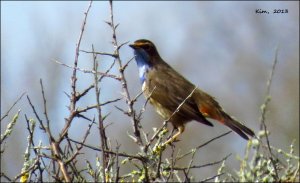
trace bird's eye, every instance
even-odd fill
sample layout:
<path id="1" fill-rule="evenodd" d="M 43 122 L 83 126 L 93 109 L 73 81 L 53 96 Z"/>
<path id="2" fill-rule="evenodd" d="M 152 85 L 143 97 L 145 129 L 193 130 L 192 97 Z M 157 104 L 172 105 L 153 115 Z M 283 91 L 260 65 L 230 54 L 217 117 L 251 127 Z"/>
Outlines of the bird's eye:
<path id="1" fill-rule="evenodd" d="M 145 50 L 149 50 L 150 49 L 150 45 L 146 44 L 143 46 L 144 51 Z"/>

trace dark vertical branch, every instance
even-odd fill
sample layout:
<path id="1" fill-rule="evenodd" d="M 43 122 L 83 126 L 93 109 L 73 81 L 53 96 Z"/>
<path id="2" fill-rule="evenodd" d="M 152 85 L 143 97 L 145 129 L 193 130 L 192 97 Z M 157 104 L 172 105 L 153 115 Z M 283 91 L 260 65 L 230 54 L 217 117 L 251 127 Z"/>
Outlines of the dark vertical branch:
<path id="1" fill-rule="evenodd" d="M 52 142 L 54 139 L 54 138 L 51 133 L 50 126 L 50 121 L 48 117 L 47 109 L 46 100 L 44 89 L 42 79 L 40 79 L 40 83 L 43 100 L 44 112 L 44 113 L 46 120 L 46 122 L 47 126 L 46 124 L 45 129 L 49 135 L 48 135 Z"/>
<path id="2" fill-rule="evenodd" d="M 120 169 L 119 160 L 119 151 L 120 145 L 117 144 L 116 151 L 115 169 L 116 173 L 115 178 L 115 183 L 119 182 L 119 173 Z"/>
<path id="3" fill-rule="evenodd" d="M 108 150 L 107 139 L 103 122 L 101 107 L 100 102 L 100 88 L 98 85 L 98 77 L 97 73 L 98 69 L 98 63 L 96 59 L 97 57 L 97 55 L 93 53 L 93 70 L 95 71 L 94 78 L 94 82 L 96 98 L 96 108 L 98 116 L 98 125 L 101 141 L 100 148 L 101 146 L 104 151 L 102 153 L 102 173 L 104 178 L 103 181 L 106 182 L 106 171 L 105 171 L 108 164 L 108 157 L 105 151 Z M 94 48 L 92 45 L 92 49 L 94 53 Z"/>
<path id="4" fill-rule="evenodd" d="M 119 24 L 115 25 L 114 21 L 113 12 L 113 5 L 112 0 L 109 1 L 110 5 L 110 22 L 108 22 L 108 23 L 112 29 L 112 42 L 115 48 L 114 52 L 115 58 L 116 59 L 119 66 L 119 73 L 120 71 L 122 85 L 122 89 L 125 94 L 126 102 L 128 105 L 128 112 L 129 116 L 131 116 L 133 127 L 136 142 L 141 146 L 143 143 L 141 136 L 141 135 L 139 128 L 139 124 L 138 126 L 139 121 L 137 120 L 135 112 L 133 108 L 133 103 L 134 103 L 131 99 L 128 89 L 127 85 L 127 81 L 125 77 L 124 71 L 124 67 L 120 58 L 119 51 L 119 49 L 126 43 L 119 45 L 118 43 L 116 33 L 116 29 L 118 25 Z"/>
<path id="5" fill-rule="evenodd" d="M 76 103 L 78 99 L 76 89 L 77 74 L 77 70 L 79 54 L 80 46 L 84 31 L 87 19 L 88 14 L 92 4 L 92 1 L 90 1 L 89 5 L 85 13 L 84 19 L 81 28 L 81 30 L 78 41 L 77 41 L 75 53 L 74 65 L 71 80 L 71 86 L 72 92 L 71 92 L 69 109 L 70 111 L 70 115 L 66 120 L 66 122 L 61 134 L 60 135 L 59 142 L 63 140 L 66 134 L 67 133 L 73 119 L 76 115 Z"/>

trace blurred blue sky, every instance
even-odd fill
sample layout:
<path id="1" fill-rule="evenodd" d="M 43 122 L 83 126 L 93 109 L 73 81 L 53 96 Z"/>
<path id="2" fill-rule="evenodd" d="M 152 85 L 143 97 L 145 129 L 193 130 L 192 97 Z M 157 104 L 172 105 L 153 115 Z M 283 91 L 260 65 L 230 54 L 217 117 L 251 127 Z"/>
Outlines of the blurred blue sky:
<path id="1" fill-rule="evenodd" d="M 158 2 L 134 1 L 128 2 L 118 1 L 114 3 L 115 22 L 120 23 L 117 34 L 119 42 L 133 41 L 140 38 L 146 38 L 152 40 L 157 46 L 161 56 L 171 65 L 198 86 L 215 96 L 226 109 L 247 123 L 251 127 L 258 131 L 259 107 L 263 100 L 267 78 L 274 57 L 275 47 L 279 46 L 279 62 L 275 75 L 271 93 L 273 97 L 270 115 L 271 128 L 276 135 L 273 142 L 277 145 L 289 143 L 295 137 L 299 144 L 299 123 L 299 64 L 299 2 L 271 1 L 262 2 L 258 1 L 246 2 L 233 1 L 229 2 L 223 1 Z M 63 92 L 70 92 L 70 76 L 71 70 L 54 63 L 54 58 L 71 66 L 74 60 L 76 43 L 79 35 L 84 13 L 88 5 L 88 1 L 60 2 L 43 1 L 39 2 L 17 1 L 1 1 L 1 117 L 21 93 L 26 92 L 33 100 L 36 105 L 41 105 L 41 99 L 39 79 L 43 79 L 45 88 L 49 98 L 49 113 L 55 126 L 60 128 L 65 124 L 63 119 L 67 114 L 68 99 Z M 82 50 L 91 50 L 91 44 L 98 51 L 111 52 L 113 48 L 110 43 L 111 39 L 111 31 L 104 21 L 109 20 L 109 2 L 94 2 L 88 18 L 81 46 Z M 197 134 L 196 139 L 185 133 L 184 139 L 190 139 L 191 146 L 197 144 L 200 137 L 211 138 L 211 132 L 225 131 L 223 127 L 216 127 L 217 131 L 193 123 L 188 130 L 194 130 L 192 134 Z M 105 101 L 120 96 L 120 85 L 116 82 L 105 79 L 102 90 L 103 94 L 101 100 Z M 136 66 L 133 61 L 126 72 L 129 82 L 129 88 L 133 96 L 141 90 Z M 12 138 L 12 143 L 21 138 L 20 147 L 8 149 L 8 151 L 23 151 L 26 143 L 23 119 L 21 124 L 17 124 L 15 131 L 17 136 Z M 154 113 L 152 108 L 148 107 L 149 111 L 144 116 L 145 125 L 151 123 L 152 127 L 161 123 L 160 118 Z M 81 52 L 79 66 L 86 69 L 91 68 L 91 56 Z M 84 88 L 90 84 L 91 75 L 79 73 L 82 80 L 78 82 L 79 88 Z M 15 110 L 22 108 L 22 115 L 32 113 L 24 97 Z M 109 119 L 117 124 L 112 130 L 122 130 L 119 126 L 126 126 L 130 131 L 130 123 L 122 122 L 114 116 Z M 243 152 L 239 145 L 246 143 L 240 139 L 226 147 L 224 151 L 232 148 L 239 153 Z M 121 51 L 121 56 L 124 62 L 132 58 L 132 50 L 126 46 Z M 109 59 L 105 57 L 100 57 L 100 69 L 109 67 Z M 287 14 L 273 14 L 274 9 L 289 9 Z M 92 105 L 94 99 L 90 98 L 81 102 L 82 106 Z M 271 14 L 255 14 L 256 9 L 268 10 Z M 72 129 L 76 135 L 83 128 L 79 125 Z M 21 163 L 17 164 L 9 170 L 13 172 L 20 169 Z M 113 109 L 105 107 L 104 112 L 108 113 Z M 121 141 L 126 136 L 126 132 L 123 136 L 116 136 Z M 16 161 L 22 162 L 22 156 L 17 156 Z M 1 123 L 1 133 L 3 133 L 3 123 Z M 231 140 L 238 136 L 232 135 Z"/>
<path id="2" fill-rule="evenodd" d="M 217 60 L 222 59 L 222 68 L 230 67 L 235 58 L 233 52 L 240 51 L 235 49 L 247 49 L 250 53 L 262 50 L 262 61 L 268 62 L 273 56 L 273 50 L 276 45 L 282 46 L 283 54 L 289 54 L 287 50 L 295 47 L 296 42 L 290 42 L 290 36 L 295 34 L 295 20 L 290 18 L 297 13 L 297 7 L 292 5 L 297 2 L 227 2 L 223 1 L 213 2 L 137 2 L 116 2 L 114 8 L 116 21 L 121 23 L 118 34 L 120 41 L 133 41 L 139 38 L 149 38 L 155 42 L 164 57 L 170 58 L 168 62 L 178 62 L 174 58 L 187 45 L 191 52 L 210 53 L 201 55 L 206 60 Z M 21 93 L 29 87 L 22 87 L 23 80 L 15 78 L 27 68 L 28 64 L 33 64 L 37 62 L 44 62 L 48 63 L 53 59 L 70 60 L 75 56 L 69 53 L 73 51 L 78 36 L 83 14 L 88 2 L 52 2 L 48 1 L 42 2 L 13 2 L 3 1 L 1 5 L 1 34 L 2 52 L 1 57 L 3 69 L 2 78 L 3 84 L 14 82 L 16 86 L 21 86 L 12 91 Z M 110 39 L 109 35 L 110 31 L 103 22 L 109 18 L 108 2 L 94 2 L 88 21 L 87 29 L 82 47 L 89 49 L 92 42 L 99 49 L 108 49 Z M 58 39 L 65 39 L 62 59 L 48 53 L 42 60 L 30 60 L 34 55 L 60 46 Z M 266 9 L 271 11 L 275 8 L 289 9 L 289 14 L 282 14 L 260 15 L 254 13 L 257 8 Z M 261 29 L 263 25 L 255 24 L 266 20 L 273 32 L 261 32 L 260 37 L 256 37 L 255 31 Z M 190 70 L 189 66 L 185 71 L 185 65 L 182 65 L 183 72 L 189 75 L 198 70 Z M 270 34 L 276 34 L 267 41 L 256 42 L 261 38 L 266 38 Z M 186 43 L 187 34 L 194 34 L 192 38 L 193 42 Z M 39 72 L 40 77 L 46 76 L 44 70 L 37 70 L 33 72 Z M 126 58 L 132 53 L 127 48 L 124 52 Z M 8 94 L 4 96 L 14 99 L 16 97 Z M 188 31 L 194 25 L 196 29 Z M 226 39 L 233 40 L 230 44 Z M 216 76 L 211 79 L 218 79 Z"/>

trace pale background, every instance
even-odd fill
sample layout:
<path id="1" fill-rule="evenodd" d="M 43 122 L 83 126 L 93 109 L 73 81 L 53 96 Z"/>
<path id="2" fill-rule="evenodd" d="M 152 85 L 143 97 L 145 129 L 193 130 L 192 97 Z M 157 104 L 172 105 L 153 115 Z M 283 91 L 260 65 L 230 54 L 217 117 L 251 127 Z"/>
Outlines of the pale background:
<path id="1" fill-rule="evenodd" d="M 276 45 L 279 47 L 278 62 L 271 90 L 271 100 L 266 122 L 270 132 L 271 145 L 287 151 L 291 142 L 295 139 L 296 151 L 299 155 L 299 11 L 299 2 L 221 2 L 114 2 L 115 21 L 120 24 L 117 33 L 119 42 L 132 41 L 141 38 L 147 38 L 155 43 L 162 57 L 172 66 L 195 84 L 215 97 L 229 113 L 244 122 L 257 132 L 259 126 L 260 106 L 264 100 L 267 81 L 274 57 Z M 42 116 L 42 101 L 39 83 L 39 78 L 43 79 L 52 128 L 57 134 L 64 124 L 64 119 L 67 115 L 68 98 L 63 94 L 70 91 L 70 80 L 71 70 L 53 62 L 54 58 L 71 66 L 75 56 L 75 48 L 84 14 L 89 2 L 1 2 L 1 116 L 5 113 L 17 98 L 24 92 L 28 94 Z M 34 117 L 25 96 L 13 110 L 10 117 L 1 123 L 2 134 L 10 118 L 19 109 L 23 110 L 10 138 L 7 140 L 5 154 L 1 159 L 1 169 L 11 177 L 17 175 L 21 171 L 28 132 L 23 114 Z M 93 43 L 97 51 L 112 52 L 110 28 L 103 22 L 110 19 L 108 2 L 94 2 L 88 18 L 81 49 L 90 50 Z M 227 165 L 233 169 L 239 169 L 236 155 L 243 156 L 246 141 L 233 133 L 199 151 L 196 156 L 195 165 L 218 160 L 232 152 L 233 156 L 228 159 Z M 111 105 L 103 109 L 105 114 L 112 113 L 106 121 L 113 124 L 108 128 L 108 135 L 114 147 L 117 142 L 122 145 L 120 150 L 133 153 L 138 151 L 137 146 L 127 137 L 127 131 L 132 133 L 131 122 Z M 186 151 L 228 130 L 227 128 L 216 123 L 213 128 L 193 122 L 188 125 L 177 146 Z M 102 86 L 101 102 L 121 96 L 120 84 L 110 79 L 106 79 Z M 133 97 L 141 91 L 136 64 L 132 62 L 126 71 L 130 92 Z M 162 120 L 154 111 L 152 107 L 148 106 L 142 120 L 145 129 L 152 133 L 152 127 L 159 127 Z M 204 168 L 192 172 L 197 181 L 216 174 L 217 166 Z M 84 133 L 87 125 L 79 122 L 70 129 L 70 136 L 80 140 Z M 81 90 L 93 82 L 91 74 L 80 74 L 78 83 Z M 90 55 L 81 53 L 79 63 L 82 68 L 91 68 L 92 60 Z M 133 57 L 131 49 L 126 45 L 121 51 L 121 57 L 124 62 Z M 88 140 L 89 144 L 98 145 L 100 141 L 98 132 L 95 128 Z M 82 107 L 95 103 L 94 94 L 81 100 Z M 100 60 L 100 68 L 106 68 L 112 60 L 103 56 Z M 47 144 L 46 136 L 37 129 L 36 143 L 40 140 Z M 272 14 L 274 9 L 288 9 L 288 14 Z M 257 8 L 270 11 L 270 14 L 255 14 Z M 88 157 L 94 160 L 96 152 L 85 151 Z M 145 100 L 140 98 L 138 108 Z"/>

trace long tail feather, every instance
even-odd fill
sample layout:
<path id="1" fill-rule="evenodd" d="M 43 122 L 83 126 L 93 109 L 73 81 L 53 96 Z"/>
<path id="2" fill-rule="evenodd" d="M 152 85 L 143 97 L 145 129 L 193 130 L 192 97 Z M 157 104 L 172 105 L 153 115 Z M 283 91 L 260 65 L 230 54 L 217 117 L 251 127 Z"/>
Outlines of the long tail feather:
<path id="1" fill-rule="evenodd" d="M 226 114 L 226 117 L 224 121 L 223 120 L 224 125 L 228 126 L 230 128 L 238 134 L 243 138 L 247 140 L 249 140 L 249 139 L 248 135 L 252 137 L 256 135 L 255 134 L 252 130 L 241 123 L 237 121 L 231 117 Z"/>

